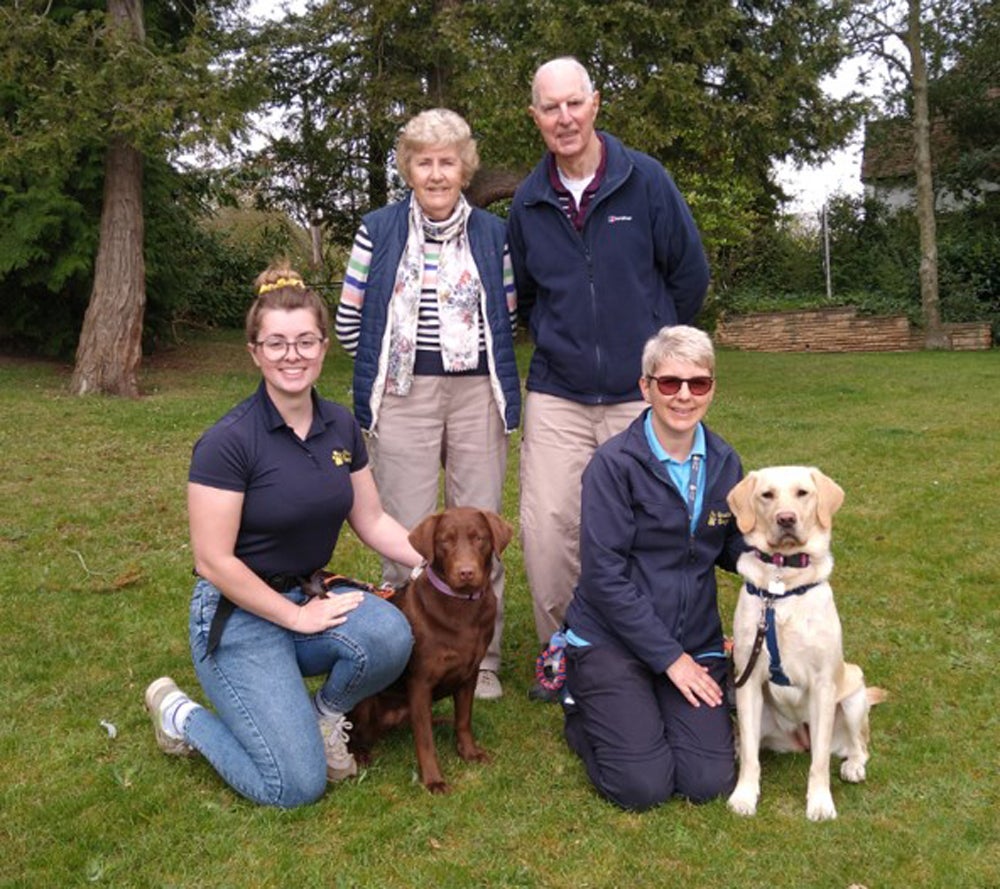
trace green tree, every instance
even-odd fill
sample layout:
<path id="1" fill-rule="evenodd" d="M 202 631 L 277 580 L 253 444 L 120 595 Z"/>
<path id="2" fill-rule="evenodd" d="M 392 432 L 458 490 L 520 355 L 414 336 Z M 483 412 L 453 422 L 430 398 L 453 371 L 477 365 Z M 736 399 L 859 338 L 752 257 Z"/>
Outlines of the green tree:
<path id="1" fill-rule="evenodd" d="M 269 96 L 265 109 L 274 128 L 264 147 L 246 159 L 247 179 L 263 202 L 280 207 L 304 224 L 321 223 L 335 241 L 350 240 L 360 215 L 370 207 L 386 203 L 394 186 L 388 165 L 397 130 L 410 108 L 424 106 L 431 83 L 445 79 L 434 71 L 435 52 L 427 39 L 434 13 L 432 4 L 412 4 L 398 0 L 384 0 L 374 3 L 338 0 L 319 4 L 265 27 L 249 49 L 250 64 L 266 72 Z"/>
<path id="2" fill-rule="evenodd" d="M 150 160 L 164 160 L 196 126 L 200 136 L 225 135 L 239 127 L 244 99 L 252 94 L 235 81 L 221 54 L 220 26 L 230 27 L 241 0 L 223 0 L 194 7 L 154 0 L 144 12 L 140 0 L 66 0 L 62 2 L 26 1 L 0 11 L 0 82 L 8 85 L 0 95 L 0 174 L 7 196 L 45 187 L 50 211 L 81 158 L 103 155 L 101 223 L 93 267 L 93 286 L 81 333 L 71 388 L 77 393 L 137 394 L 146 290 L 142 172 Z M 29 260 L 22 256 L 0 263 L 0 270 Z M 21 253 L 30 253 L 30 245 L 20 240 Z"/>
<path id="3" fill-rule="evenodd" d="M 1000 53 L 996 50 L 1000 41 L 1000 5 L 993 3 L 976 3 L 969 6 L 960 27 L 955 29 L 955 43 L 950 52 L 956 62 L 945 75 L 930 85 L 930 99 L 933 113 L 947 121 L 949 131 L 956 138 L 957 162 L 944 172 L 945 183 L 952 192 L 976 195 L 984 182 L 997 182 L 1000 171 Z"/>
<path id="4" fill-rule="evenodd" d="M 949 342 L 941 323 L 934 175 L 932 163 L 930 86 L 952 67 L 968 36 L 968 24 L 987 6 L 979 0 L 867 0 L 856 3 L 849 23 L 851 43 L 857 51 L 881 60 L 887 67 L 894 90 L 890 100 L 902 106 L 912 124 L 916 189 L 916 213 L 920 244 L 919 276 L 925 343 L 928 348 L 948 348 Z M 995 43 L 986 51 L 995 53 Z"/>
<path id="5" fill-rule="evenodd" d="M 484 167 L 470 191 L 475 201 L 483 204 L 507 196 L 542 152 L 527 111 L 531 75 L 539 63 L 558 54 L 574 54 L 588 67 L 603 97 L 601 125 L 661 160 L 673 173 L 690 200 L 710 246 L 720 254 L 745 238 L 758 221 L 774 212 L 780 193 L 769 172 L 775 158 L 817 162 L 839 145 L 856 124 L 862 106 L 857 95 L 833 100 L 819 87 L 823 77 L 836 69 L 846 50 L 838 30 L 848 7 L 842 2 L 767 0 L 760 2 L 638 0 L 431 0 L 370 2 L 341 0 L 311 4 L 304 13 L 274 27 L 259 46 L 274 46 L 266 66 L 275 78 L 275 101 L 286 108 L 285 127 L 262 153 L 261 165 L 283 173 L 267 195 L 310 212 L 319 205 L 332 237 L 348 240 L 361 213 L 390 199 L 395 182 L 382 176 L 397 129 L 410 115 L 433 105 L 448 105 L 468 117 L 478 139 Z"/>

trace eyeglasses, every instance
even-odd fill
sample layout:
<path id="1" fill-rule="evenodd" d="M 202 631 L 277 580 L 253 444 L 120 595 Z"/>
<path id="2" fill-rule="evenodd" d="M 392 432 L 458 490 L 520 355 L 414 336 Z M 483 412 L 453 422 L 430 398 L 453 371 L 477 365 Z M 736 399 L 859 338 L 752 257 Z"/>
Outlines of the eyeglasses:
<path id="1" fill-rule="evenodd" d="M 663 396 L 673 396 L 679 392 L 683 384 L 687 384 L 690 394 L 694 396 L 704 396 L 710 392 L 714 384 L 714 378 L 710 376 L 701 376 L 689 378 L 681 378 L 673 376 L 661 376 L 657 377 L 649 375 L 646 379 L 655 383 L 658 390 Z"/>
<path id="2" fill-rule="evenodd" d="M 299 357 L 307 360 L 317 357 L 326 338 L 308 334 L 298 337 L 293 342 L 280 337 L 269 337 L 264 340 L 256 341 L 255 346 L 261 347 L 266 358 L 271 361 L 279 361 L 285 358 L 288 353 L 290 346 L 294 348 Z"/>

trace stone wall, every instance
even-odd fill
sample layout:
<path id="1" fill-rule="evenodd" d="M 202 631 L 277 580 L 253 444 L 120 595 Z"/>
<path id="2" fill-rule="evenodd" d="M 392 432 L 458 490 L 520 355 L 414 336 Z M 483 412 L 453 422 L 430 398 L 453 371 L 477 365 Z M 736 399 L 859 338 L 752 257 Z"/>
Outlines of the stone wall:
<path id="1" fill-rule="evenodd" d="M 779 352 L 807 351 L 822 352 L 916 351 L 923 348 L 923 333 L 913 328 L 905 316 L 859 316 L 853 306 L 814 310 L 748 314 L 726 318 L 719 322 L 714 337 L 716 345 L 750 351 Z M 991 326 L 985 322 L 944 324 L 954 350 L 987 350 L 991 348 Z"/>

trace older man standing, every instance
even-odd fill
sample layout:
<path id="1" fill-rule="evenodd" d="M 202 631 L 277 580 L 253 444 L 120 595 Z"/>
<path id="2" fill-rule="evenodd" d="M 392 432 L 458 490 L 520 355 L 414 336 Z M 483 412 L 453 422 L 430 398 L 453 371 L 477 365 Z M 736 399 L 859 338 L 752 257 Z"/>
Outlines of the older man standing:
<path id="1" fill-rule="evenodd" d="M 664 325 L 690 324 L 702 306 L 710 275 L 697 227 L 676 185 L 659 162 L 594 127 L 601 99 L 584 67 L 573 58 L 558 58 L 541 65 L 534 75 L 530 112 L 549 150 L 516 192 L 509 215 L 508 233 L 521 317 L 527 323 L 535 348 L 528 373 L 520 468 L 520 524 L 525 567 L 533 600 L 536 629 L 542 646 L 561 625 L 579 574 L 580 491 L 582 473 L 597 446 L 625 428 L 642 410 L 639 360 L 645 341 Z M 557 695 L 536 684 L 528 694 L 535 700 L 555 700 Z"/>

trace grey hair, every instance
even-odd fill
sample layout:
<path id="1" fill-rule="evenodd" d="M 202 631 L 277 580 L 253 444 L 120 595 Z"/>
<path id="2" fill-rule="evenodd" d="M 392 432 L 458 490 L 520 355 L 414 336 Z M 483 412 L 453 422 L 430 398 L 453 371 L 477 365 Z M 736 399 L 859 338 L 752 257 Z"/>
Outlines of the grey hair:
<path id="1" fill-rule="evenodd" d="M 665 326 L 646 342 L 642 356 L 642 372 L 644 376 L 651 376 L 659 365 L 671 359 L 681 361 L 705 368 L 714 376 L 715 368 L 715 354 L 713 344 L 707 333 L 694 327 L 683 325 Z"/>
<path id="2" fill-rule="evenodd" d="M 414 155 L 422 149 L 456 146 L 462 166 L 463 188 L 468 186 L 479 166 L 479 157 L 476 144 L 468 124 L 459 114 L 448 109 L 434 108 L 420 113 L 410 119 L 400 132 L 395 147 L 397 168 L 405 182 L 410 185 L 409 167 Z"/>
<path id="3" fill-rule="evenodd" d="M 537 107 L 540 99 L 538 85 L 540 75 L 555 67 L 569 66 L 578 73 L 583 90 L 587 96 L 593 95 L 594 91 L 593 83 L 587 70 L 574 56 L 561 56 L 548 61 L 538 67 L 533 77 L 531 91 L 532 105 Z"/>

